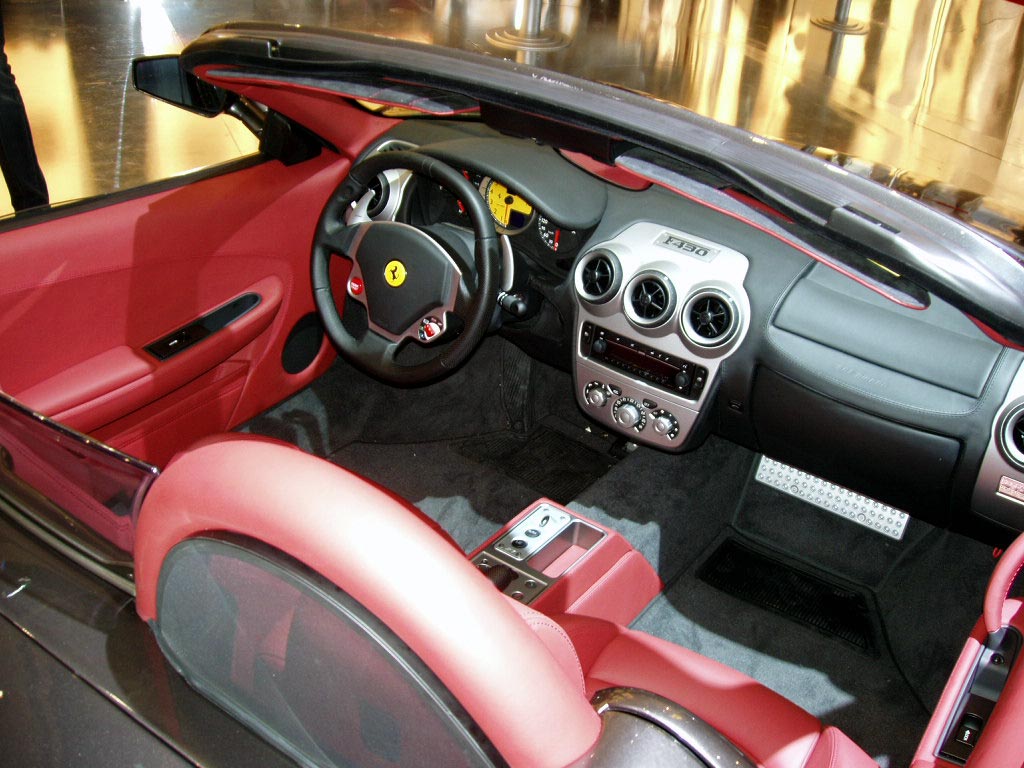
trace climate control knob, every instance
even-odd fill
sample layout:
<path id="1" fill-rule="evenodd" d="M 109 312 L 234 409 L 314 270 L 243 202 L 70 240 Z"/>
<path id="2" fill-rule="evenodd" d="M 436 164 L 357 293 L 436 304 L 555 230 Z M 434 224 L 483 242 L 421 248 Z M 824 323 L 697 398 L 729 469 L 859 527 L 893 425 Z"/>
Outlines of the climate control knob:
<path id="1" fill-rule="evenodd" d="M 668 416 L 664 415 L 655 419 L 652 426 L 656 434 L 661 435 L 667 435 L 675 427 L 674 419 Z"/>
<path id="2" fill-rule="evenodd" d="M 645 414 L 640 405 L 635 401 L 630 398 L 621 398 L 614 404 L 612 414 L 613 418 L 618 425 L 626 429 L 634 428 L 639 431 L 643 429 L 646 423 L 646 419 Z"/>
<path id="3" fill-rule="evenodd" d="M 652 429 L 657 435 L 673 439 L 678 435 L 679 429 L 678 421 L 672 413 L 663 409 L 659 409 L 651 414 L 652 420 Z"/>
<path id="4" fill-rule="evenodd" d="M 608 395 L 603 385 L 597 382 L 593 382 L 586 387 L 585 394 L 585 399 L 590 405 L 599 408 L 604 406 L 608 400 Z"/>

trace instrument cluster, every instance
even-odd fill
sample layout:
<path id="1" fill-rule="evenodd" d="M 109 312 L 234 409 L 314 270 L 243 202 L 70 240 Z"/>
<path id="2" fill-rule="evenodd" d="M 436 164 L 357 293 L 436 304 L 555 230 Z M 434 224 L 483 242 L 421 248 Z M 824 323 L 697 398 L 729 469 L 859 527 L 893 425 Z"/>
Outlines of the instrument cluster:
<path id="1" fill-rule="evenodd" d="M 589 232 L 581 232 L 561 225 L 543 212 L 535 202 L 528 200 L 511 185 L 501 180 L 479 173 L 464 169 L 463 174 L 479 192 L 487 204 L 498 233 L 508 237 L 513 248 L 531 262 L 560 277 L 567 273 Z M 437 192 L 447 198 L 441 203 L 439 221 L 466 227 L 470 224 L 464 204 L 440 188 Z M 436 210 L 436 203 L 430 207 Z"/>

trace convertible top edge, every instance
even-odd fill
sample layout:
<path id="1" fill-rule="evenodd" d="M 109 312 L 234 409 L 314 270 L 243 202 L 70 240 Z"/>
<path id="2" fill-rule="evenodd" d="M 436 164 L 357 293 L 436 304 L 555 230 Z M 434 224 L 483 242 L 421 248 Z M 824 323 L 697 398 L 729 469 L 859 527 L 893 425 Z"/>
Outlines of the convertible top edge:
<path id="1" fill-rule="evenodd" d="M 640 94 L 467 51 L 450 51 L 403 41 L 325 29 L 247 22 L 216 26 L 185 48 L 180 61 L 189 72 L 214 65 L 279 72 L 356 73 L 454 91 L 485 102 L 536 115 L 538 122 L 552 119 L 619 139 L 626 149 L 631 144 L 686 159 L 732 181 L 828 238 L 868 249 L 883 263 L 958 306 L 1012 342 L 1024 344 L 1024 271 L 1017 257 L 985 235 L 948 216 L 903 195 L 802 152 Z"/>

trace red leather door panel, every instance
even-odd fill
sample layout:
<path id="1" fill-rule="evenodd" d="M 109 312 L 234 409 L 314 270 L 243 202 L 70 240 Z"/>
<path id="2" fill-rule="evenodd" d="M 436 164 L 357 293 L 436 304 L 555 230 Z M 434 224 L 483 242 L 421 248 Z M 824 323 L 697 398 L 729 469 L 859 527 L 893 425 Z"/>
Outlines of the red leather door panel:
<path id="1" fill-rule="evenodd" d="M 310 366 L 294 376 L 282 370 L 281 355 L 285 339 L 298 320 L 314 310 L 310 289 L 309 266 L 312 232 L 327 196 L 348 170 L 350 160 L 325 150 L 318 158 L 290 167 L 271 161 L 106 206 L 76 212 L 0 234 L 0 387 L 33 408 L 159 465 L 196 437 L 230 428 L 308 383 L 331 363 L 334 351 L 326 342 Z M 145 351 L 144 347 L 247 292 L 260 294 L 259 305 L 231 324 L 163 362 Z"/>

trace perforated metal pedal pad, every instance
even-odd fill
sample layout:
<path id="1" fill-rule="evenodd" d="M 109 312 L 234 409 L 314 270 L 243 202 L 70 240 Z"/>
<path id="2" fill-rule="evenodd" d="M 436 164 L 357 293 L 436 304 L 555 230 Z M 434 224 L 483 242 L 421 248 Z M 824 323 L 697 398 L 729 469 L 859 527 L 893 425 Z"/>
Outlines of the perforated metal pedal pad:
<path id="1" fill-rule="evenodd" d="M 755 479 L 771 487 L 897 540 L 902 539 L 909 517 L 906 513 L 882 503 L 770 458 L 762 455 L 756 474 Z"/>

